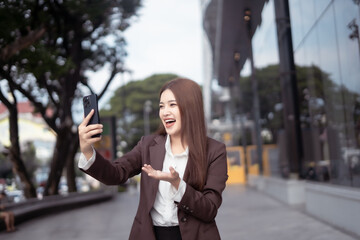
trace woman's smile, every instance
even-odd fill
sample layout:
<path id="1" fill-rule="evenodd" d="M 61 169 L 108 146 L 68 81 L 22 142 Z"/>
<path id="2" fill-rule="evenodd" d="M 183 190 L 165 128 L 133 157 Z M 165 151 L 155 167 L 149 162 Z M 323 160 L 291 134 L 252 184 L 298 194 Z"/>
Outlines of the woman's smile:
<path id="1" fill-rule="evenodd" d="M 176 121 L 177 120 L 173 119 L 169 118 L 171 119 L 164 119 L 165 123 L 165 127 L 168 128 L 172 127 L 176 122 Z"/>

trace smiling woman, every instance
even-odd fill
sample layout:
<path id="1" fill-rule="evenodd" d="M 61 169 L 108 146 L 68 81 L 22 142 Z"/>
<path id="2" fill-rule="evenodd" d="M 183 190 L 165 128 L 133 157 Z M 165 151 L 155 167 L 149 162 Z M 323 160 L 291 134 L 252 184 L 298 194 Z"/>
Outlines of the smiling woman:
<path id="1" fill-rule="evenodd" d="M 215 221 L 215 217 L 222 201 L 222 195 L 227 178 L 227 172 L 226 149 L 224 144 L 207 137 L 204 116 L 201 87 L 191 79 L 177 78 L 166 83 L 160 90 L 159 113 L 161 125 L 157 134 L 142 137 L 136 147 L 132 150 L 113 162 L 107 160 L 91 147 L 93 143 L 100 141 L 101 137 L 91 139 L 92 135 L 102 132 L 102 124 L 87 125 L 92 116 L 93 112 L 86 116 L 79 127 L 79 134 L 81 153 L 79 164 L 79 168 L 100 181 L 109 185 L 116 185 L 126 182 L 129 178 L 142 172 L 139 205 L 132 228 L 129 239 L 148 239 L 152 240 L 173 239 L 192 239 L 196 240 L 215 239 L 221 239 Z"/>
<path id="2" fill-rule="evenodd" d="M 205 156 L 206 148 L 206 132 L 204 114 L 202 93 L 200 88 L 197 83 L 187 79 L 178 78 L 164 85 L 160 92 L 160 101 L 163 99 L 167 99 L 171 103 L 176 105 L 172 108 L 177 121 L 181 121 L 173 129 L 164 124 L 160 129 L 158 133 L 163 134 L 167 133 L 175 146 L 188 146 L 190 159 L 196 159 L 190 164 L 195 166 L 189 168 L 196 171 L 192 175 L 197 178 L 193 183 L 201 190 L 205 180 L 206 162 Z M 164 115 L 169 113 L 160 109 L 159 115 L 163 121 Z"/>

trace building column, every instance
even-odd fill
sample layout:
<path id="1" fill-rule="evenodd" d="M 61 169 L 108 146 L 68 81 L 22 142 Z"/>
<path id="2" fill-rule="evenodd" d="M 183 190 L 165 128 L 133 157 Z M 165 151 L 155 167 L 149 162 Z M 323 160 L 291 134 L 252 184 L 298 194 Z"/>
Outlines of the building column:
<path id="1" fill-rule="evenodd" d="M 302 168 L 301 169 L 303 154 L 301 132 L 299 117 L 299 111 L 296 76 L 296 70 L 294 62 L 292 40 L 290 20 L 289 5 L 288 0 L 274 0 L 277 29 L 278 42 L 279 58 L 280 61 L 279 66 L 279 75 L 280 79 L 283 103 L 284 122 L 286 135 L 286 147 L 286 154 L 289 165 L 289 169 L 290 177 L 298 178 L 301 174 Z"/>
<path id="2" fill-rule="evenodd" d="M 255 131 L 256 146 L 257 160 L 259 167 L 259 172 L 261 176 L 263 173 L 263 164 L 262 151 L 263 153 L 262 146 L 263 144 L 261 135 L 260 112 L 260 107 L 258 89 L 258 84 L 255 71 L 255 66 L 253 56 L 252 35 L 251 31 L 252 27 L 252 19 L 251 9 L 244 9 L 244 18 L 246 29 L 247 35 L 248 57 L 250 61 L 251 69 L 251 79 L 253 98 L 253 111 Z"/>

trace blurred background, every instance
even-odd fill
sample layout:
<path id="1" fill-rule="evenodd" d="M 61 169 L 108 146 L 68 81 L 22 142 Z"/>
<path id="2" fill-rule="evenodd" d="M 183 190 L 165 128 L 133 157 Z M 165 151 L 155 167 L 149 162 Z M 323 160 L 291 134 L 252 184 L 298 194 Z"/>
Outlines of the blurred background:
<path id="1" fill-rule="evenodd" d="M 101 121 L 104 125 L 103 141 L 95 146 L 106 157 L 113 160 L 130 150 L 142 136 L 155 132 L 158 126 L 158 92 L 163 83 L 178 76 L 193 79 L 202 86 L 208 135 L 227 144 L 229 185 L 250 187 L 288 206 L 302 206 L 304 212 L 356 236 L 360 236 L 360 124 L 360 41 L 359 34 L 360 0 L 166 0 L 44 1 L 6 0 L 0 2 L 0 191 L 7 193 L 7 203 L 20 203 L 35 199 L 44 199 L 48 196 L 67 196 L 72 194 L 105 190 L 105 186 L 85 175 L 77 167 L 79 151 L 77 127 L 83 118 L 82 97 L 91 93 L 98 94 Z M 119 186 L 115 191 L 124 191 L 130 186 L 136 186 L 140 176 L 136 176 L 123 186 Z"/>

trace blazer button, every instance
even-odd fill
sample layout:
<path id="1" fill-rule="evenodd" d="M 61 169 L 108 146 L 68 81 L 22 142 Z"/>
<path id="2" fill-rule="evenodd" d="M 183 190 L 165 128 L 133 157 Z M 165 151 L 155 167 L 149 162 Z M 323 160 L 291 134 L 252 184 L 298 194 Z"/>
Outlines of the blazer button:
<path id="1" fill-rule="evenodd" d="M 181 221 L 185 223 L 186 221 L 187 223 L 187 218 L 186 217 L 182 217 L 181 220 Z"/>
<path id="2" fill-rule="evenodd" d="M 189 207 L 184 208 L 187 210 L 185 211 L 189 211 Z"/>

